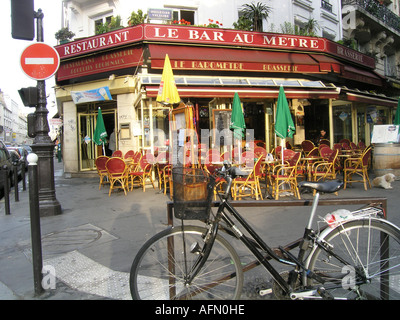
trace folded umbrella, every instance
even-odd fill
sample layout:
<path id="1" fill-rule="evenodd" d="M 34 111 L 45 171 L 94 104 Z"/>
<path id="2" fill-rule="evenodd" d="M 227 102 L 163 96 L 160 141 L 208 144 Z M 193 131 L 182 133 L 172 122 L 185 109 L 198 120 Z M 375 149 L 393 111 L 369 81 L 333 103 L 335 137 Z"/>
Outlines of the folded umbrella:
<path id="1" fill-rule="evenodd" d="M 165 58 L 163 71 L 162 76 L 156 101 L 161 103 L 168 104 L 175 104 L 181 101 L 176 85 L 173 73 L 168 54 L 166 54 Z"/>
<path id="2" fill-rule="evenodd" d="M 95 130 L 93 138 L 94 143 L 97 145 L 103 145 L 103 152 L 105 156 L 105 146 L 104 146 L 107 136 L 108 136 L 105 127 L 101 109 L 99 106 L 98 111 L 98 112 Z"/>
<path id="3" fill-rule="evenodd" d="M 287 100 L 285 94 L 283 86 L 281 85 L 279 92 L 277 104 L 276 118 L 275 127 L 275 134 L 282 139 L 282 164 L 283 162 L 283 151 L 285 144 L 285 139 L 288 137 L 292 137 L 295 132 L 295 128 L 289 108 Z"/>

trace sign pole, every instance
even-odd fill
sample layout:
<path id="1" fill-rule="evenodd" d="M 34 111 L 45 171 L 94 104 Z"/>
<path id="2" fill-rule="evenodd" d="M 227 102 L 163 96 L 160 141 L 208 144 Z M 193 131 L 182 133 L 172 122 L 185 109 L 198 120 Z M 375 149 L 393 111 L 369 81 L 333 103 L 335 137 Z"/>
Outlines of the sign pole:
<path id="1" fill-rule="evenodd" d="M 46 107 L 47 103 L 46 94 L 45 80 L 37 80 L 38 100 L 35 113 L 36 117 L 36 124 L 35 126 L 36 136 L 32 145 L 32 149 L 37 155 L 39 159 L 38 163 L 39 187 L 39 198 L 40 216 L 49 216 L 61 214 L 61 206 L 56 198 L 54 178 L 54 165 L 53 158 L 54 146 L 48 134 L 50 132 L 47 118 L 48 112 Z M 37 42 L 43 42 L 43 13 L 41 9 L 37 9 L 39 11 L 34 13 L 37 20 Z"/>

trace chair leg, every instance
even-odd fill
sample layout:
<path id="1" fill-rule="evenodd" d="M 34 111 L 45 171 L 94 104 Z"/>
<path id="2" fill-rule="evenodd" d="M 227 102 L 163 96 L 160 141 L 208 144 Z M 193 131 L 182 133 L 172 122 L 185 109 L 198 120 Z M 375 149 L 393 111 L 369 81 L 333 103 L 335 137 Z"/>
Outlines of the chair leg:
<path id="1" fill-rule="evenodd" d="M 114 182 L 115 181 L 111 180 L 110 181 L 109 195 L 110 197 L 113 188 Z"/>
<path id="2" fill-rule="evenodd" d="M 365 176 L 369 186 L 370 189 L 371 187 L 370 179 L 369 178 L 367 169 L 365 169 Z"/>

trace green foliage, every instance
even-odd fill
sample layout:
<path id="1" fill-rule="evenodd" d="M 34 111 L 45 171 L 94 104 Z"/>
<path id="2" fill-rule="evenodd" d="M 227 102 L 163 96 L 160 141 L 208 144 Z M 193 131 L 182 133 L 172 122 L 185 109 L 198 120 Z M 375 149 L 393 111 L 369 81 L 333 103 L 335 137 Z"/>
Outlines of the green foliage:
<path id="1" fill-rule="evenodd" d="M 240 16 L 237 22 L 234 22 L 233 25 L 234 29 L 247 31 L 251 31 L 253 26 L 253 22 L 249 19 L 243 16 Z"/>
<path id="2" fill-rule="evenodd" d="M 69 27 L 64 27 L 66 28 L 61 28 L 60 30 L 55 33 L 55 38 L 60 41 L 63 41 L 72 39 L 75 35 L 72 31 L 69 30 Z"/>
<path id="3" fill-rule="evenodd" d="M 140 25 L 138 24 L 143 24 L 144 22 L 147 18 L 147 14 L 143 14 L 143 12 L 140 8 L 137 12 L 132 12 L 130 17 L 128 21 L 128 25 L 131 26 Z"/>
<path id="4" fill-rule="evenodd" d="M 123 26 L 121 23 L 121 18 L 118 14 L 117 16 L 111 18 L 111 21 L 108 23 L 106 22 L 102 24 L 97 26 L 96 31 L 96 35 L 123 28 Z"/>
<path id="5" fill-rule="evenodd" d="M 212 28 L 219 28 L 223 26 L 223 24 L 218 21 L 215 21 L 211 19 L 208 19 L 209 21 L 208 25 L 205 25 L 205 27 Z"/>
<path id="6" fill-rule="evenodd" d="M 319 27 L 318 22 L 314 19 L 309 19 L 306 24 L 302 27 L 296 26 L 298 25 L 293 25 L 289 22 L 284 22 L 284 23 L 280 25 L 281 31 L 282 33 L 287 34 L 297 35 L 306 36 L 316 36 L 316 32 L 315 31 L 320 28 Z"/>
<path id="7" fill-rule="evenodd" d="M 345 46 L 350 48 L 354 50 L 358 50 L 357 45 L 357 41 L 354 39 L 349 39 L 345 38 L 342 40 L 337 41 L 337 43 Z"/>
<path id="8" fill-rule="evenodd" d="M 256 31 L 261 32 L 263 31 L 263 20 L 268 18 L 269 15 L 272 9 L 264 3 L 260 2 L 256 3 L 258 4 L 250 3 L 252 4 L 244 4 L 241 10 L 240 11 L 241 15 L 253 22 L 252 31 Z"/>

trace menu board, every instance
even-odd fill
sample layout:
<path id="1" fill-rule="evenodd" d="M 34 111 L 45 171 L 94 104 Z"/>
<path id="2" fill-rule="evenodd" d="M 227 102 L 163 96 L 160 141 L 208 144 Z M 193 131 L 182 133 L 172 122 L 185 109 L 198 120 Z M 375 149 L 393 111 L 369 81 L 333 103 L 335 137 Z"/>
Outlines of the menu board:
<path id="1" fill-rule="evenodd" d="M 374 125 L 371 143 L 399 143 L 399 125 Z"/>

